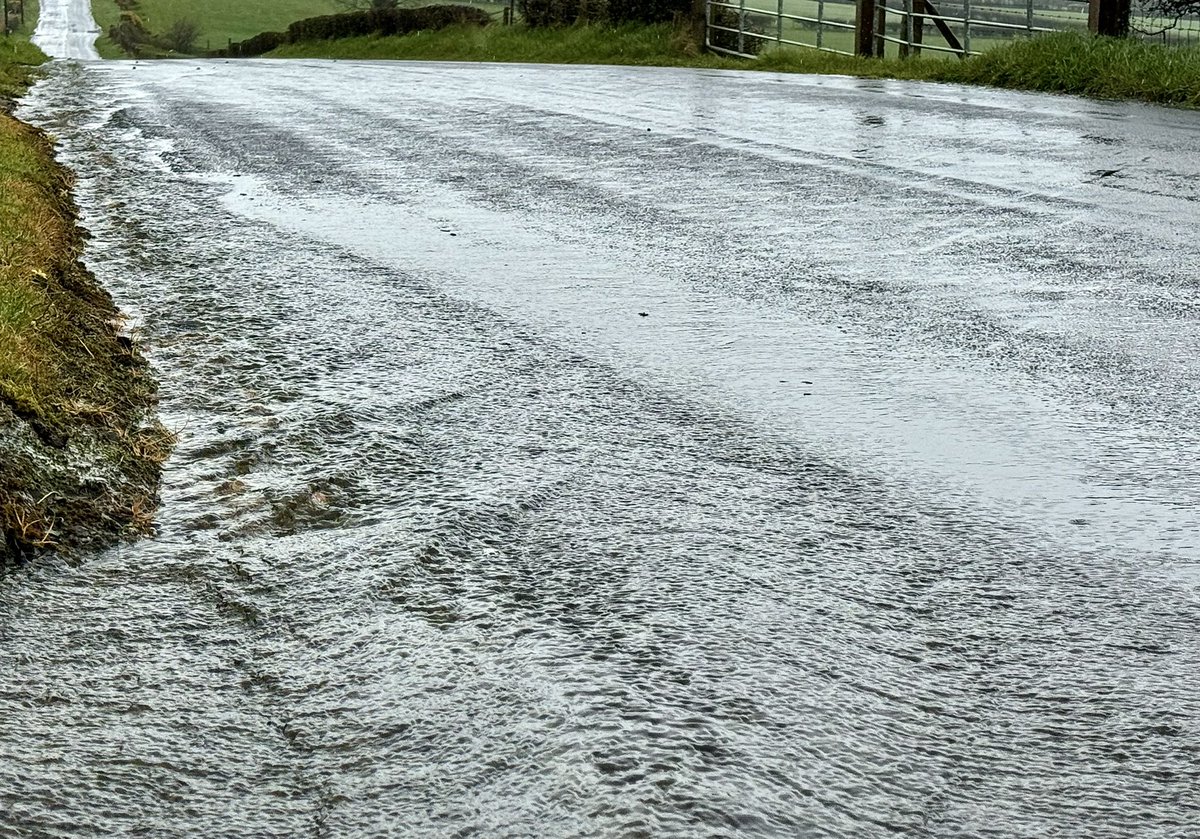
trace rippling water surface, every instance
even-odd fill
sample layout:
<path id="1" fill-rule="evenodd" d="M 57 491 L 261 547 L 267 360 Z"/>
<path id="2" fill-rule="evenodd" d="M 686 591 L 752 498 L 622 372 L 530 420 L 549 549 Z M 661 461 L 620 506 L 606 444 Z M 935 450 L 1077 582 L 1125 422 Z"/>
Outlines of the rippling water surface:
<path id="1" fill-rule="evenodd" d="M 88 262 L 126 309 L 163 383 L 163 418 L 182 438 L 168 469 L 158 538 L 73 562 L 45 559 L 0 575 L 0 832 L 6 835 L 377 836 L 1197 837 L 1200 831 L 1200 513 L 1196 206 L 1200 123 L 1194 114 L 928 86 L 649 69 L 183 62 L 58 65 L 23 110 L 60 139 L 93 240 Z"/>

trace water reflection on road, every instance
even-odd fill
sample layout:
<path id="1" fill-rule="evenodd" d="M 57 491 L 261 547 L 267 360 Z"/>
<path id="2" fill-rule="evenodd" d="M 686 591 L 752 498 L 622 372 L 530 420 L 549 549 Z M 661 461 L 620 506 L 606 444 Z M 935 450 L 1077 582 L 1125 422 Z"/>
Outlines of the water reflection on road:
<path id="1" fill-rule="evenodd" d="M 73 564 L 47 560 L 0 577 L 0 714 L 0 823 L 35 835 L 169 833 L 202 835 L 1188 837 L 1200 826 L 1197 451 L 1197 117 L 1189 113 L 928 86 L 652 69 L 176 61 L 56 67 L 24 112 L 61 138 L 93 241 L 90 264 L 132 314 L 164 384 L 164 421 L 180 429 L 157 539 Z"/>

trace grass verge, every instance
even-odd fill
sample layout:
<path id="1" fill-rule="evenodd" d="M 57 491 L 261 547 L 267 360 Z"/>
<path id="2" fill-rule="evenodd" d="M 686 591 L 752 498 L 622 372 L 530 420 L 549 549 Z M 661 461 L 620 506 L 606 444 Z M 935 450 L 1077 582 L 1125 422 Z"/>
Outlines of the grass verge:
<path id="1" fill-rule="evenodd" d="M 1135 39 L 1094 38 L 1080 35 L 1056 34 L 1028 41 L 1020 41 L 946 68 L 945 81 L 1038 91 L 1068 93 L 1108 99 L 1133 99 L 1162 104 L 1192 107 L 1200 107 L 1200 48 L 1158 46 Z"/>
<path id="2" fill-rule="evenodd" d="M 285 45 L 269 53 L 268 57 L 291 58 L 446 60 L 584 64 L 652 65 L 846 75 L 970 84 L 1118 99 L 1132 99 L 1171 105 L 1200 106 L 1200 49 L 1156 46 L 1131 39 L 1121 40 L 1064 33 L 1012 42 L 965 61 L 925 59 L 865 59 L 799 48 L 767 52 L 756 60 L 732 59 L 701 53 L 670 25 L 646 26 L 635 25 L 619 27 L 586 26 L 541 30 L 520 27 L 459 27 L 395 37 L 361 37 Z"/>
<path id="3" fill-rule="evenodd" d="M 22 92 L 44 56 L 23 38 L 0 36 L 0 161 L 0 560 L 23 556 L 49 547 L 76 548 L 95 546 L 148 529 L 155 506 L 161 464 L 171 449 L 171 437 L 152 417 L 156 387 L 133 343 L 117 332 L 118 313 L 111 300 L 79 262 L 84 236 L 76 224 L 69 173 L 55 162 L 51 145 L 45 135 L 10 116 L 11 97 Z"/>

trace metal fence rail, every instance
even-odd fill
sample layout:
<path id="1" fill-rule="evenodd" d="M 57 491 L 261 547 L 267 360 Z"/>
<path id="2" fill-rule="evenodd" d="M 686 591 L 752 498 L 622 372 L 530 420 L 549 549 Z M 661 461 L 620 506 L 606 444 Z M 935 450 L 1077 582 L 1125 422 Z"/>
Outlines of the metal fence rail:
<path id="1" fill-rule="evenodd" d="M 1041 0 L 1025 0 L 1024 4 L 974 3 L 969 0 L 937 4 L 937 9 L 927 0 L 877 0 L 877 11 L 880 15 L 876 38 L 883 43 L 875 50 L 878 55 L 886 54 L 886 44 L 894 44 L 899 56 L 911 56 L 927 50 L 964 56 L 978 54 L 990 47 L 1015 38 L 1034 37 L 1040 34 L 1065 31 L 1088 32 L 1088 10 L 1086 4 L 1077 0 L 1048 4 Z"/>
<path id="2" fill-rule="evenodd" d="M 843 42 L 852 44 L 855 29 L 856 3 L 852 0 L 778 0 L 774 9 L 763 8 L 758 5 L 747 5 L 746 0 L 709 0 L 707 7 L 708 47 L 716 52 L 747 57 L 758 54 L 767 42 L 783 46 L 807 47 L 829 52 L 852 55 L 852 48 L 847 48 Z M 840 38 L 830 39 L 830 31 L 840 34 Z"/>
<path id="3" fill-rule="evenodd" d="M 1026 38 L 1053 32 L 1089 32 L 1089 0 L 876 0 L 867 4 L 857 0 L 746 0 L 706 0 L 707 47 L 718 53 L 748 57 L 779 48 L 805 48 L 849 55 L 860 54 L 907 57 L 925 53 L 962 57 L 978 54 L 1015 38 Z M 1130 23 L 1133 34 L 1164 43 L 1200 43 L 1200 20 L 1193 18 L 1167 19 L 1153 15 L 1153 0 L 1136 0 Z M 855 39 L 861 36 L 858 17 L 864 10 L 872 16 L 868 45 Z"/>

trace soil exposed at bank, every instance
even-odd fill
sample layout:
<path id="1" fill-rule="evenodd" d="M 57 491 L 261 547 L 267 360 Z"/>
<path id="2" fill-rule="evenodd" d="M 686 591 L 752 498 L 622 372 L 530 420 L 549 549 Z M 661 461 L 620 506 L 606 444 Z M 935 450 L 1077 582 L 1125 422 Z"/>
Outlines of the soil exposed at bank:
<path id="1" fill-rule="evenodd" d="M 80 262 L 86 235 L 77 223 L 69 172 L 55 161 L 51 143 L 43 133 L 11 117 L 11 99 L 0 102 L 0 561 L 18 560 L 51 548 L 70 552 L 97 548 L 150 531 L 162 464 L 171 449 L 172 436 L 155 420 L 156 386 L 135 341 L 121 332 L 121 317 L 112 299 Z"/>

